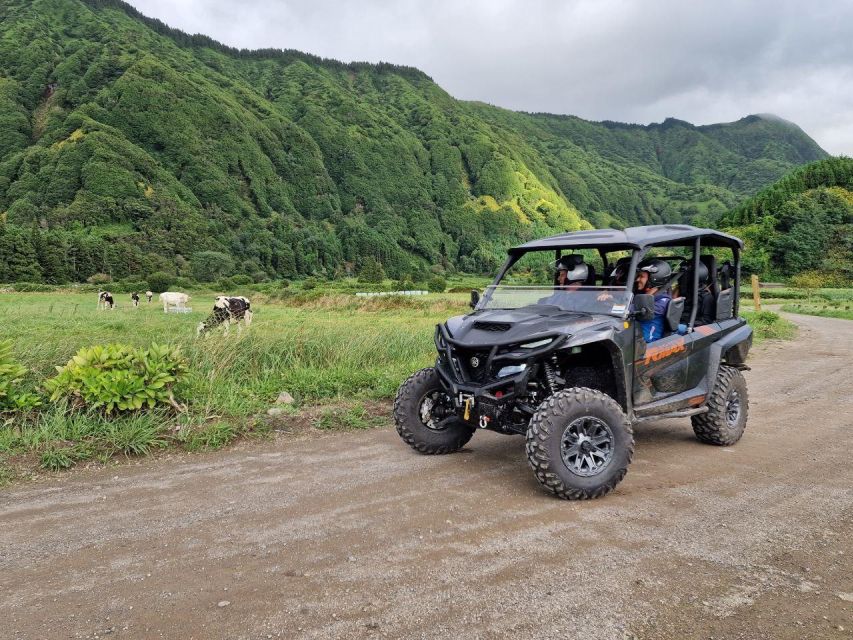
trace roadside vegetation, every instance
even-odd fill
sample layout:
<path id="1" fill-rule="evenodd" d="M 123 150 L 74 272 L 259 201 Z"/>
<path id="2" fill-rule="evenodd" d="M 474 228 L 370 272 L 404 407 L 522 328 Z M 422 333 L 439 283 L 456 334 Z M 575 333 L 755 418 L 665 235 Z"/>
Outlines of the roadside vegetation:
<path id="1" fill-rule="evenodd" d="M 239 438 L 263 436 L 274 429 L 304 428 L 322 431 L 369 428 L 388 423 L 387 403 L 404 377 L 434 361 L 433 329 L 437 322 L 468 310 L 468 289 L 485 285 L 484 279 L 466 278 L 447 283 L 452 292 L 413 296 L 355 297 L 351 291 L 364 286 L 344 279 L 333 288 L 300 281 L 265 293 L 247 290 L 256 313 L 252 327 L 242 334 L 196 338 L 195 325 L 207 315 L 214 292 L 192 291 L 191 314 L 164 314 L 156 301 L 133 309 L 128 295 L 116 296 L 117 309 L 97 312 L 95 294 L 67 291 L 0 294 L 0 323 L 14 339 L 0 349 L 0 483 L 38 468 L 59 471 L 87 461 L 103 462 L 165 450 L 191 451 L 217 449 Z M 756 329 L 756 341 L 789 338 L 795 327 L 772 312 L 754 313 L 747 310 L 743 313 Z M 275 405 L 276 399 L 283 390 L 293 396 L 294 403 Z M 133 371 L 144 372 L 146 383 L 138 386 Z M 392 288 L 398 283 L 383 281 L 379 288 Z"/>

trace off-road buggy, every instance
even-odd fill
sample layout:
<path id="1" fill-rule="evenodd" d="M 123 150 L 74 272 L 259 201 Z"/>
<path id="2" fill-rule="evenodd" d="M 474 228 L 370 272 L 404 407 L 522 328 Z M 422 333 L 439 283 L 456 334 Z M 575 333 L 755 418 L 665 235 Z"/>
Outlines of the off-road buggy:
<path id="1" fill-rule="evenodd" d="M 526 454 L 539 482 L 552 493 L 564 499 L 587 499 L 605 495 L 624 478 L 634 450 L 633 424 L 667 418 L 690 417 L 697 439 L 712 445 L 732 445 L 740 439 L 747 421 L 748 401 L 746 383 L 741 373 L 752 341 L 752 330 L 738 314 L 741 240 L 722 232 L 682 225 L 658 225 L 615 230 L 591 230 L 558 235 L 511 248 L 508 259 L 482 297 L 471 291 L 472 313 L 452 318 L 436 327 L 435 340 L 438 355 L 435 366 L 417 371 L 400 386 L 393 408 L 398 434 L 420 454 L 447 454 L 463 447 L 478 428 L 526 436 Z M 653 296 L 632 293 L 636 274 L 653 256 L 671 266 L 671 276 L 662 289 L 673 292 L 664 312 L 664 336 L 647 344 L 640 327 L 655 317 Z M 555 259 L 559 265 L 584 265 L 585 282 L 565 291 L 554 274 Z M 710 302 L 711 316 L 698 323 L 700 301 Z"/>

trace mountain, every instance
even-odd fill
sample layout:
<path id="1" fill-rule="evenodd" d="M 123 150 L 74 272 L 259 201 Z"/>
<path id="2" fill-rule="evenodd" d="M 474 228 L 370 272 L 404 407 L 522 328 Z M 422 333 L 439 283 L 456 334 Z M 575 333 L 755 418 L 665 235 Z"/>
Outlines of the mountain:
<path id="1" fill-rule="evenodd" d="M 746 270 L 785 278 L 806 271 L 814 271 L 824 285 L 848 286 L 853 279 L 853 159 L 841 157 L 821 160 L 797 169 L 727 213 L 720 220 L 718 224 L 746 240 Z"/>
<path id="2" fill-rule="evenodd" d="M 590 122 L 571 116 L 521 113 L 454 99 L 419 70 L 387 64 L 343 63 L 294 51 L 230 49 L 204 36 L 190 36 L 144 16 L 119 0 L 4 0 L 0 14 L 0 280 L 79 281 L 101 271 L 119 279 L 162 271 L 204 279 L 235 272 L 256 278 L 349 272 L 375 257 L 393 277 L 418 274 L 435 265 L 478 272 L 493 270 L 508 244 L 577 228 L 713 219 L 796 166 L 827 155 L 797 126 L 771 116 L 749 116 L 734 123 L 700 126 L 673 119 L 647 126 Z"/>

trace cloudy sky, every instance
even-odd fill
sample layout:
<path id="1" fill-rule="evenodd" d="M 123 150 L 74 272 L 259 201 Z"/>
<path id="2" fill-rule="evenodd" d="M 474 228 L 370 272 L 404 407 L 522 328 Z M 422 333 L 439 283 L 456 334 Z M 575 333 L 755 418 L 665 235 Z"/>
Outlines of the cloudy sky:
<path id="1" fill-rule="evenodd" d="M 512 109 L 570 114 L 589 119 L 649 123 L 672 116 L 698 124 L 731 121 L 752 113 L 772 113 L 797 123 L 828 152 L 853 156 L 853 0 L 809 3 L 797 1 L 671 0 L 357 0 L 129 0 L 142 12 L 190 33 L 203 33 L 234 47 L 295 49 L 345 61 L 386 61 L 420 68 L 456 98 L 483 101 Z"/>

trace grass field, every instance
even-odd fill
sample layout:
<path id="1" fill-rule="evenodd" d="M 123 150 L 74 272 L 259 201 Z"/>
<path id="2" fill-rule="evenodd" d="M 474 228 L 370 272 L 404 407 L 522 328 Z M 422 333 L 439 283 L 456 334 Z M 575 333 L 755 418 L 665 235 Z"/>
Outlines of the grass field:
<path id="1" fill-rule="evenodd" d="M 0 481 L 13 475 L 11 468 L 64 469 L 85 460 L 109 461 L 117 456 L 145 454 L 157 449 L 176 446 L 189 450 L 220 447 L 238 437 L 265 432 L 271 427 L 265 413 L 281 391 L 289 391 L 297 402 L 283 409 L 291 414 L 308 412 L 316 429 L 361 428 L 375 425 L 379 421 L 370 409 L 373 400 L 392 397 L 401 381 L 412 372 L 434 362 L 433 328 L 437 322 L 467 311 L 468 294 L 434 294 L 411 298 L 389 297 L 363 299 L 341 293 L 285 303 L 253 295 L 254 321 L 248 332 L 196 339 L 195 325 L 206 316 L 213 302 L 213 293 L 193 293 L 191 314 L 165 314 L 156 303 L 135 309 L 120 295 L 117 310 L 97 312 L 94 293 L 0 293 L 0 321 L 5 337 L 12 337 L 15 356 L 29 370 L 23 386 L 35 390 L 83 346 L 116 342 L 146 347 L 153 342 L 180 345 L 189 363 L 189 377 L 175 388 L 175 395 L 189 406 L 185 415 L 162 410 L 107 418 L 96 412 L 72 412 L 65 406 L 46 404 L 28 417 L 9 417 L 0 429 Z M 789 337 L 793 328 L 773 314 L 746 314 L 756 328 L 757 339 Z"/>
<path id="2" fill-rule="evenodd" d="M 781 311 L 801 314 L 853 320 L 853 288 L 822 289 L 808 290 L 788 288 L 783 289 L 767 289 L 762 291 L 762 305 L 781 305 Z M 745 298 L 741 301 L 746 309 L 752 309 L 752 298 Z"/>

